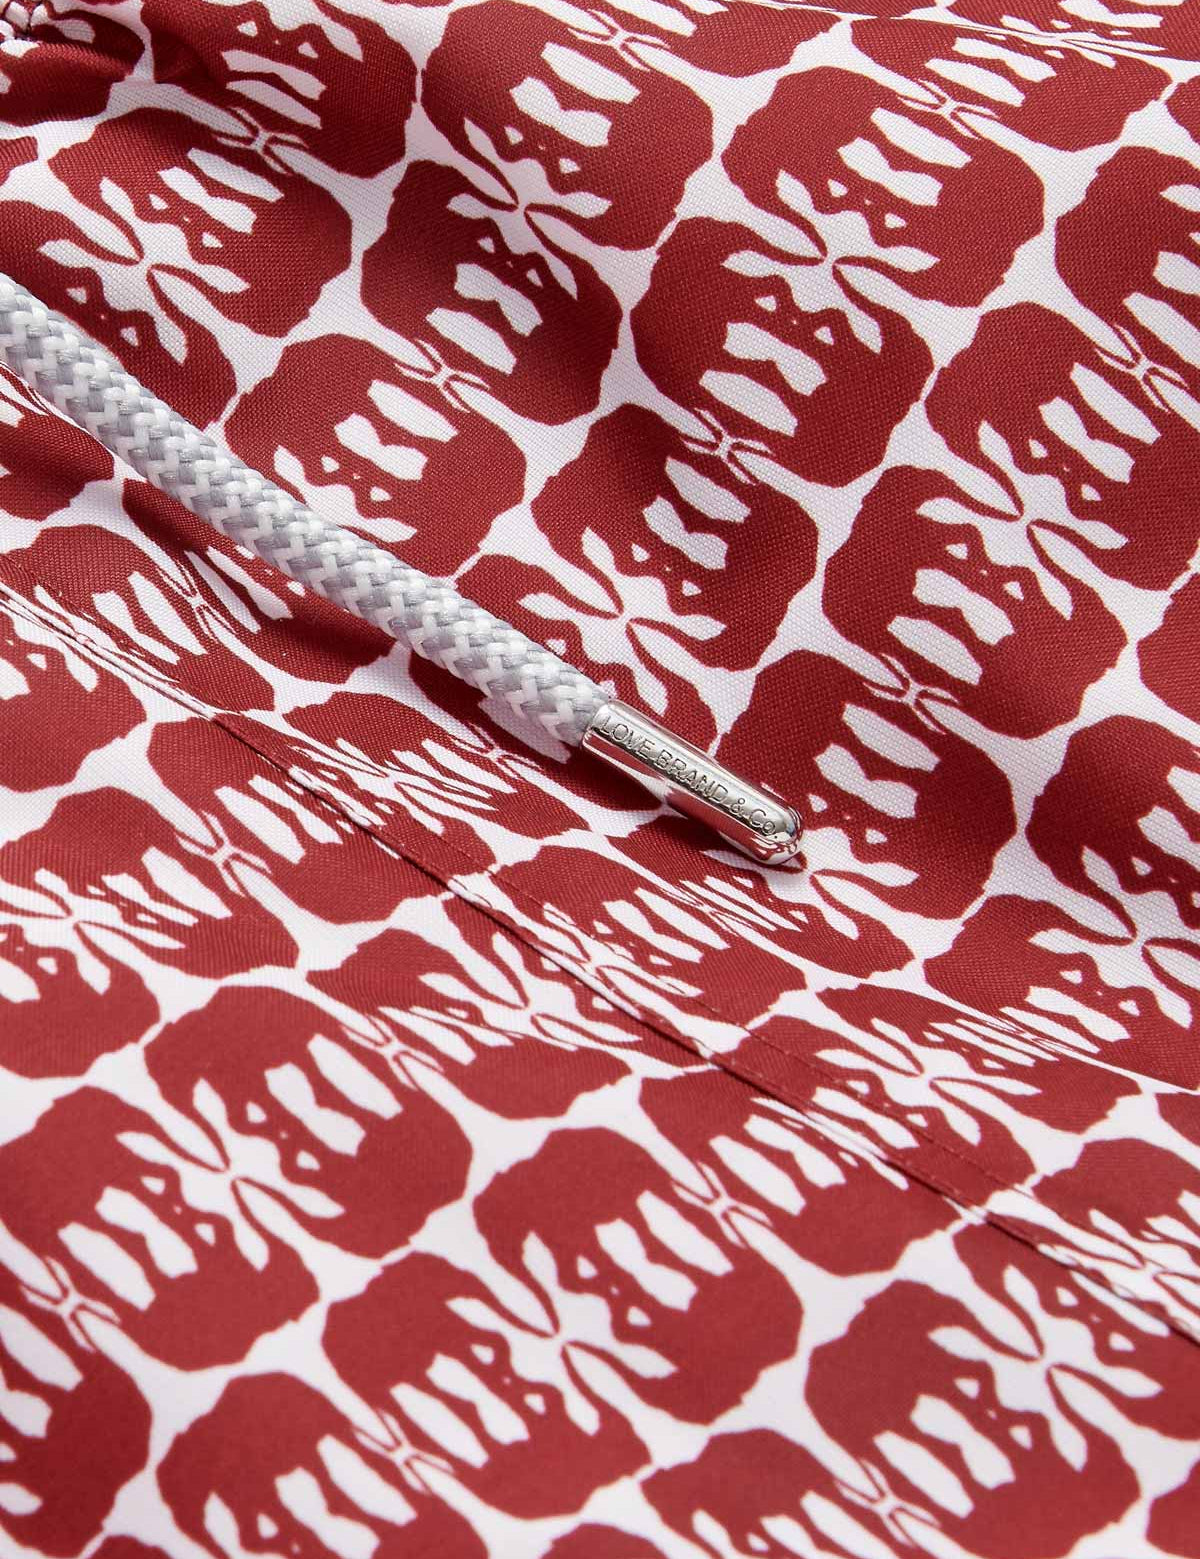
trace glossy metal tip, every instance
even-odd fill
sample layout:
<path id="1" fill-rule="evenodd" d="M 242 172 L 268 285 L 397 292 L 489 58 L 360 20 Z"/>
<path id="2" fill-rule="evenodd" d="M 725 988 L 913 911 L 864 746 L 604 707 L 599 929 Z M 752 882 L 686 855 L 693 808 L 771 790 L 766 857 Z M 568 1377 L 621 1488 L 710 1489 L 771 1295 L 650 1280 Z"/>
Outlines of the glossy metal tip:
<path id="1" fill-rule="evenodd" d="M 583 747 L 631 777 L 679 811 L 706 824 L 741 852 L 765 864 L 782 864 L 799 854 L 802 826 L 796 813 L 772 795 L 745 781 L 638 710 L 616 700 L 603 704 L 592 718 L 582 740 Z"/>

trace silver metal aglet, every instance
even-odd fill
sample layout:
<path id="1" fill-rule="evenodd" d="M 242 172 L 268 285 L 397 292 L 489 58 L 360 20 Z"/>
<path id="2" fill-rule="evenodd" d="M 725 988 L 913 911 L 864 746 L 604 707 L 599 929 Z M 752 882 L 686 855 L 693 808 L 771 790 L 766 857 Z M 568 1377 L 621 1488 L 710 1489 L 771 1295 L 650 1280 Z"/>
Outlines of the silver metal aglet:
<path id="1" fill-rule="evenodd" d="M 635 708 L 616 700 L 603 704 L 590 721 L 582 742 L 583 747 L 634 779 L 677 810 L 707 824 L 741 852 L 765 864 L 782 864 L 799 854 L 802 826 L 796 813 L 777 798 L 742 779 Z"/>

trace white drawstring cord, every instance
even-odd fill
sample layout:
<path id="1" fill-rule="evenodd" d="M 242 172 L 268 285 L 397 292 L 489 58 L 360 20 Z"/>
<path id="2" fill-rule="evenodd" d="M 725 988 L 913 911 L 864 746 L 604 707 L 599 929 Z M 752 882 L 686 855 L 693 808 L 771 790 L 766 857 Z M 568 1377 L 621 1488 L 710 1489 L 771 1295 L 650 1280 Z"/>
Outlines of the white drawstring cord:
<path id="1" fill-rule="evenodd" d="M 0 358 L 40 396 L 137 472 L 227 536 L 319 594 L 407 642 L 416 651 L 571 745 L 584 744 L 680 809 L 707 821 L 740 848 L 764 861 L 788 860 L 798 848 L 799 824 L 791 810 L 727 772 L 637 711 L 615 703 L 591 679 L 457 591 L 452 582 L 427 575 L 316 513 L 245 464 L 150 393 L 104 350 L 6 276 L 0 275 Z"/>
<path id="2" fill-rule="evenodd" d="M 145 478 L 232 539 L 321 595 L 407 641 L 413 649 L 491 696 L 505 699 L 519 714 L 536 721 L 571 746 L 579 744 L 589 720 L 607 697 L 590 679 L 461 595 L 451 582 L 425 575 L 350 531 L 324 519 L 242 462 L 151 394 L 100 347 L 7 278 L 0 276 L 0 350 L 7 365 L 50 403 Z"/>

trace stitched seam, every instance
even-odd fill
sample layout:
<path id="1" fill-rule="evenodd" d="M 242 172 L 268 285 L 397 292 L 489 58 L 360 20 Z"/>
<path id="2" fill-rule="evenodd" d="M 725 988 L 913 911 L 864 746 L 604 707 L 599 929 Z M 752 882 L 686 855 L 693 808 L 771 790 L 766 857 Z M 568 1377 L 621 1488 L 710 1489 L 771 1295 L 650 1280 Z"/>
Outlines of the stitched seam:
<path id="1" fill-rule="evenodd" d="M 308 794 L 320 795 L 346 819 L 467 902 L 480 909 L 556 963 L 569 965 L 578 979 L 583 971 L 568 955 L 540 944 L 532 931 L 510 926 L 502 911 L 481 894 L 471 892 L 413 854 L 413 845 L 389 837 L 386 829 L 368 824 L 353 816 L 336 798 L 324 789 L 303 786 Z M 153 687 L 189 707 L 187 697 L 197 701 L 203 714 L 244 745 L 294 778 L 296 756 L 260 737 L 258 743 L 228 722 L 234 712 L 221 710 L 193 693 L 183 698 L 151 677 Z M 845 1081 L 836 1073 L 731 1020 L 700 995 L 690 999 L 716 1020 L 736 1030 L 742 1043 L 766 1047 L 787 1064 L 800 1067 L 841 1089 Z M 1020 1194 L 1039 1205 L 1030 1192 L 1006 1183 L 958 1149 L 908 1122 L 889 1102 L 875 1106 L 935 1150 L 945 1153 L 985 1179 L 998 1190 Z M 712 1049 L 693 1036 L 685 1035 L 660 1018 L 646 1016 L 638 1004 L 626 998 L 630 1012 L 646 1025 L 727 1068 L 726 1054 Z M 52 597 L 63 609 L 92 623 L 91 615 L 40 581 L 16 561 L 0 557 L 0 565 L 6 565 Z M 439 847 L 458 857 L 487 879 L 491 868 L 450 843 L 439 841 Z M 539 912 L 545 910 L 545 902 L 508 882 L 504 888 Z M 138 647 L 119 627 L 107 624 L 103 630 L 124 643 L 140 666 Z M 52 625 L 93 653 L 103 653 L 102 648 L 61 624 Z M 946 1182 L 953 1197 L 972 1205 L 978 1199 Z M 259 726 L 268 737 L 274 734 Z"/>
<path id="2" fill-rule="evenodd" d="M 305 785 L 306 793 L 323 795 L 344 817 L 463 899 L 479 908 L 555 962 L 570 965 L 575 978 L 582 978 L 583 971 L 567 954 L 539 944 L 533 931 L 510 926 L 501 909 L 480 893 L 471 892 L 413 854 L 414 845 L 390 837 L 385 828 L 372 826 L 353 816 L 330 792 Z M 181 689 L 174 696 L 177 702 L 195 701 L 207 718 L 294 779 L 297 755 L 269 740 L 275 734 L 260 724 L 257 742 L 229 722 L 235 712 L 223 711 L 195 693 Z M 800 1067 L 841 1089 L 845 1081 L 836 1073 L 739 1024 L 698 994 L 690 998 L 703 1012 L 738 1032 L 740 1043 L 766 1047 L 788 1065 Z M 953 1146 L 912 1125 L 886 1101 L 877 1107 L 935 1150 L 946 1153 L 1002 1191 L 1015 1191 L 1037 1202 L 1029 1193 L 1007 1184 Z M 638 1004 L 625 997 L 629 1012 L 648 1026 L 728 1069 L 724 1053 L 715 1051 L 659 1018 L 649 1018 Z M 91 614 L 41 581 L 16 560 L 2 557 L 0 563 L 52 597 L 64 610 L 93 623 Z M 489 881 L 492 866 L 448 842 L 440 840 L 438 846 Z M 140 647 L 117 626 L 96 627 L 125 645 L 140 667 Z M 504 889 L 539 913 L 545 910 L 545 902 L 507 881 Z M 62 625 L 52 625 L 93 653 L 103 653 L 102 647 Z M 973 1205 L 977 1198 L 946 1183 L 955 1199 Z M 170 698 L 171 686 L 151 677 L 150 684 Z M 605 988 L 604 995 L 611 999 L 613 993 Z"/>
<path id="3" fill-rule="evenodd" d="M 956 1187 L 947 1176 L 918 1168 L 882 1150 L 865 1149 L 935 1195 L 970 1212 L 1049 1261 L 1072 1273 L 1084 1272 L 1124 1302 L 1153 1313 L 1177 1335 L 1197 1347 L 1200 1340 L 1156 1300 L 1119 1294 L 1109 1277 L 1088 1265 L 1085 1258 L 1066 1261 L 1018 1226 L 980 1204 L 978 1198 Z M 507 921 L 500 910 L 411 854 L 406 845 L 392 842 L 383 832 L 353 816 L 331 794 L 304 786 L 314 801 L 344 820 L 386 852 L 398 855 L 421 873 L 488 918 L 506 934 L 545 958 L 590 989 L 596 988 L 568 955 L 539 943 L 532 933 Z M 622 1004 L 632 1018 L 648 1031 L 690 1053 L 698 1053 L 716 1068 L 751 1084 L 790 1108 L 804 1111 L 812 1106 L 790 1098 L 787 1085 L 771 1078 L 750 1063 L 715 1051 L 694 1037 L 685 1037 L 626 999 Z M 258 745 L 222 718 L 222 712 L 195 695 L 148 677 L 147 681 L 165 698 L 204 717 L 244 747 L 272 765 L 294 783 L 293 764 Z M 892 1109 L 881 1105 L 882 1112 L 898 1120 L 933 1149 L 950 1155 L 1004 1191 L 1018 1193 L 1037 1205 L 1036 1198 L 1022 1187 L 1007 1186 L 960 1152 L 915 1129 Z M 731 1024 L 751 1045 L 764 1045 L 785 1060 L 840 1086 L 842 1081 L 833 1073 L 737 1025 Z M 90 622 L 92 618 L 36 578 L 18 562 L 0 554 L 0 571 L 18 575 L 43 591 L 65 609 Z M 103 649 L 68 624 L 54 623 L 42 625 L 91 655 L 103 657 Z M 119 628 L 108 626 L 103 631 L 129 645 L 137 660 L 134 644 Z M 1064 1217 L 1061 1225 L 1083 1237 L 1086 1232 Z M 512 889 L 515 895 L 538 907 L 538 901 L 522 890 Z M 705 1003 L 698 1002 L 717 1017 L 721 1015 Z M 613 991 L 601 990 L 607 999 L 613 999 Z"/>
<path id="4" fill-rule="evenodd" d="M 539 942 L 534 932 L 510 924 L 498 907 L 481 895 L 470 891 L 412 853 L 413 845 L 389 837 L 385 829 L 356 819 L 329 791 L 304 785 L 306 793 L 319 796 L 349 822 L 467 902 L 560 966 L 568 967 L 577 979 L 585 973 L 567 954 Z M 233 711 L 223 711 L 197 695 L 151 677 L 146 680 L 165 696 L 204 715 L 228 734 L 287 774 L 295 783 L 296 755 L 260 737 L 257 742 L 230 723 Z M 728 1018 L 700 995 L 691 999 L 714 1019 L 735 1029 L 743 1044 L 766 1047 L 790 1066 L 797 1066 L 841 1089 L 845 1081 L 835 1072 Z M 937 1151 L 947 1154 L 1003 1192 L 1019 1194 L 1039 1206 L 1036 1198 L 1026 1189 L 1006 1183 L 958 1149 L 910 1123 L 887 1101 L 874 1106 Z M 629 1012 L 653 1031 L 697 1051 L 716 1064 L 730 1070 L 728 1057 L 653 1015 L 647 1015 L 636 1002 L 624 998 Z M 91 615 L 35 577 L 17 561 L 0 556 L 0 568 L 7 567 L 53 598 L 63 609 L 92 623 Z M 95 655 L 104 649 L 62 623 L 50 626 Z M 487 879 L 490 868 L 452 844 L 439 840 L 439 847 L 464 860 Z M 94 626 L 125 644 L 140 667 L 138 645 L 116 625 Z M 540 912 L 546 903 L 508 882 L 505 889 Z M 948 1191 L 957 1200 L 974 1206 L 978 1198 L 945 1181 Z M 1081 1237 L 1086 1232 L 1064 1219 Z M 273 733 L 260 725 L 259 730 L 269 738 Z M 613 993 L 605 988 L 603 994 L 611 1000 Z"/>
<path id="5" fill-rule="evenodd" d="M 588 984 L 583 970 L 569 955 L 536 940 L 536 932 L 512 926 L 501 909 L 480 893 L 473 893 L 415 854 L 415 844 L 388 836 L 388 825 L 372 826 L 353 816 L 333 794 L 306 783 L 303 789 L 310 795 L 324 795 L 341 814 L 388 849 L 392 850 L 465 902 L 487 911 L 491 918 L 560 967 L 569 967 L 573 975 Z M 224 711 L 188 688 L 175 688 L 175 681 L 165 673 L 163 678 L 147 677 L 153 687 L 185 705 L 192 699 L 202 714 L 295 780 L 303 757 L 286 748 L 269 727 L 242 716 L 249 723 L 254 723 L 260 734 L 256 741 L 230 723 L 238 711 Z M 888 1100 L 873 1103 L 873 1108 L 897 1122 L 911 1135 L 939 1154 L 946 1154 L 998 1191 L 1023 1198 L 1035 1207 L 1041 1207 L 1035 1195 L 1024 1186 L 1008 1182 L 955 1146 L 910 1121 Z M 785 1066 L 797 1066 L 839 1090 L 845 1090 L 845 1079 L 834 1071 L 740 1024 L 706 999 L 702 992 L 688 997 L 693 1006 L 736 1031 L 741 1045 L 761 1046 L 779 1057 Z M 92 623 L 98 630 L 124 645 L 134 660 L 134 670 L 143 665 L 141 647 L 116 624 L 97 624 L 91 614 L 38 578 L 14 558 L 0 554 L 0 571 L 6 569 L 47 594 L 64 610 Z M 474 856 L 448 840 L 438 840 L 438 850 L 457 858 L 466 870 L 475 871 L 486 882 L 494 881 L 528 906 L 537 918 L 545 910 L 545 903 L 504 877 L 502 868 Z M 648 1016 L 637 1002 L 625 997 L 625 1009 L 647 1026 L 731 1072 L 725 1052 L 713 1051 L 696 1038 L 658 1016 Z M 977 1194 L 959 1190 L 946 1179 L 946 1185 L 954 1199 L 974 1207 L 980 1200 Z M 103 648 L 81 635 L 74 638 L 91 653 L 103 655 Z M 1063 1218 L 1064 1224 L 1086 1239 L 1086 1232 L 1070 1219 Z M 771 1085 L 757 1078 L 774 1093 L 782 1085 Z M 614 992 L 604 989 L 603 996 L 614 999 Z M 1192 1277 L 1181 1272 L 1174 1277 Z M 122 662 L 122 670 L 132 670 Z M 64 636 L 73 636 L 64 628 Z"/>

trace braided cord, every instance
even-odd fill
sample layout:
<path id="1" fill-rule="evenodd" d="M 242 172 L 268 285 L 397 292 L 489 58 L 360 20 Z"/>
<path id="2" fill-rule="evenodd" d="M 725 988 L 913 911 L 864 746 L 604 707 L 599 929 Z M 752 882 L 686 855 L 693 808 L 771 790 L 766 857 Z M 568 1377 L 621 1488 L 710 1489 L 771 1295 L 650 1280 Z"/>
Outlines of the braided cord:
<path id="1" fill-rule="evenodd" d="M 607 696 L 586 676 L 458 592 L 452 582 L 426 575 L 351 531 L 324 519 L 249 467 L 146 390 L 105 351 L 7 277 L 0 274 L 0 358 L 47 401 L 141 475 L 236 542 L 326 598 L 406 641 L 415 651 L 574 746 Z"/>

